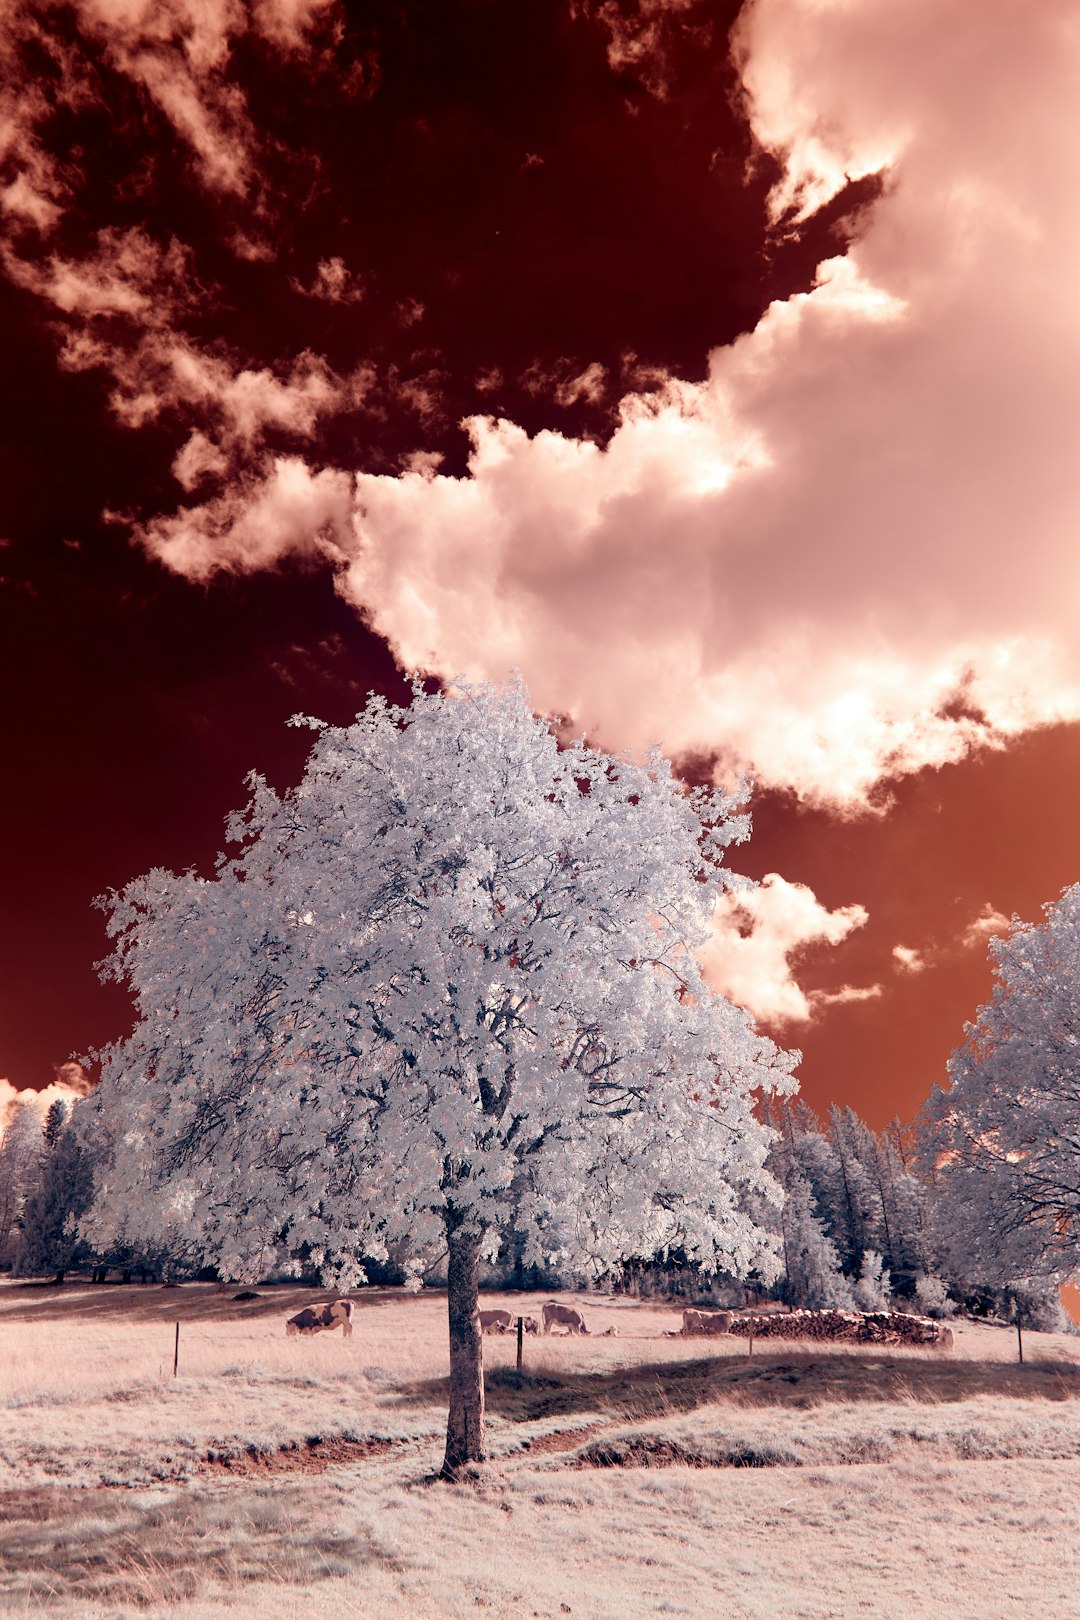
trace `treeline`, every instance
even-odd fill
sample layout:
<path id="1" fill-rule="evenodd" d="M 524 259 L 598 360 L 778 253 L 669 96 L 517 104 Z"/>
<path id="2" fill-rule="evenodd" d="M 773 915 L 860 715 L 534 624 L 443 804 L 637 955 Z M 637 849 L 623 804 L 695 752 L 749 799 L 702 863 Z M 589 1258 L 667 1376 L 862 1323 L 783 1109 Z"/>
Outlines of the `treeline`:
<path id="1" fill-rule="evenodd" d="M 0 1266 L 18 1276 L 52 1275 L 61 1283 L 70 1268 L 97 1259 L 80 1237 L 79 1224 L 93 1197 L 92 1166 L 71 1125 L 71 1105 L 57 1098 L 42 1119 L 39 1109 L 29 1101 L 14 1104 L 0 1146 Z"/>
<path id="2" fill-rule="evenodd" d="M 1054 1270 L 1052 1254 L 1036 1275 L 1006 1278 L 1001 1255 L 979 1238 L 949 1166 L 938 1164 L 937 1133 L 929 1109 L 907 1128 L 896 1119 L 877 1133 L 852 1108 L 833 1106 L 824 1122 L 798 1098 L 768 1100 L 762 1112 L 775 1134 L 766 1166 L 784 1194 L 780 1205 L 755 1203 L 751 1217 L 776 1237 L 779 1268 L 773 1279 L 719 1275 L 706 1279 L 688 1256 L 678 1251 L 649 1262 L 631 1262 L 620 1284 L 629 1291 L 710 1299 L 715 1304 L 745 1306 L 775 1301 L 794 1309 L 904 1310 L 942 1320 L 962 1311 L 978 1316 L 1021 1321 L 1033 1330 L 1073 1331 L 1073 1325 L 1059 1300 L 1064 1271 Z"/>
<path id="3" fill-rule="evenodd" d="M 1020 1319 L 1033 1328 L 1062 1330 L 1071 1326 L 1060 1304 L 1060 1275 L 1048 1269 L 1045 1275 L 1004 1280 L 995 1256 L 979 1252 L 948 1164 L 938 1164 L 937 1139 L 928 1113 L 906 1130 L 897 1120 L 875 1133 L 851 1107 L 832 1107 L 825 1125 L 798 1099 L 770 1103 L 767 1116 L 777 1135 L 767 1165 L 787 1196 L 773 1220 L 780 1237 L 782 1270 L 771 1291 L 774 1297 L 795 1308 L 911 1309 L 932 1317 L 946 1317 L 959 1309 Z"/>
<path id="4" fill-rule="evenodd" d="M 793 1309 L 906 1309 L 941 1319 L 961 1310 L 1022 1320 L 1028 1327 L 1059 1331 L 1070 1325 L 1060 1305 L 1058 1276 L 988 1281 L 989 1271 L 963 1239 L 968 1225 L 956 1206 L 950 1179 L 934 1166 L 933 1140 L 924 1121 L 905 1129 L 897 1119 L 877 1133 L 850 1107 L 832 1107 L 825 1123 L 802 1101 L 773 1099 L 764 1104 L 765 1119 L 775 1134 L 766 1167 L 784 1194 L 782 1203 L 756 1205 L 752 1218 L 776 1235 L 780 1269 L 774 1278 L 705 1277 L 681 1252 L 626 1263 L 616 1285 L 630 1291 L 714 1296 L 735 1303 L 773 1299 Z M 80 1225 L 93 1200 L 93 1168 L 88 1150 L 72 1127 L 71 1105 L 57 1100 L 43 1117 L 31 1103 L 16 1105 L 0 1146 L 0 1267 L 19 1277 L 50 1277 L 59 1283 L 74 1269 L 171 1279 L 213 1274 L 198 1247 L 180 1238 L 169 1248 L 130 1245 L 100 1252 L 83 1239 Z M 553 1287 L 584 1282 L 583 1276 L 523 1267 L 513 1252 L 506 1252 L 488 1274 L 503 1286 Z M 281 1269 L 318 1277 L 319 1268 L 310 1253 L 280 1250 Z M 400 1282 L 410 1274 L 403 1262 L 367 1266 L 373 1282 Z"/>

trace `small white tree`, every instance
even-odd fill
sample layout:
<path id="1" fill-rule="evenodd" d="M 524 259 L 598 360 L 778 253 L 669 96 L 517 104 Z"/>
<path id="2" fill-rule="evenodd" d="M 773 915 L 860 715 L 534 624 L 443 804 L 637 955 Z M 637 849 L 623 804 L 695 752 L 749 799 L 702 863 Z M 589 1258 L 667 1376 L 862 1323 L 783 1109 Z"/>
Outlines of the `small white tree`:
<path id="1" fill-rule="evenodd" d="M 965 1041 L 949 1060 L 950 1090 L 935 1088 L 921 1118 L 921 1156 L 936 1185 L 935 1232 L 947 1275 L 959 1281 L 997 1284 L 1020 1278 L 1064 1276 L 1080 1268 L 1080 885 L 1074 885 L 1046 909 L 1046 920 L 1038 925 L 1015 921 L 1008 936 L 991 942 L 997 980 L 992 997 L 965 1028 Z"/>
<path id="2" fill-rule="evenodd" d="M 248 1274 L 275 1253 L 305 1251 L 346 1285 L 362 1276 L 360 1261 L 405 1238 L 419 1255 L 448 1251 L 451 1384 L 445 1472 L 484 1456 L 482 1379 L 476 1267 L 516 1222 L 529 1264 L 569 1259 L 603 1268 L 673 1248 L 736 1275 L 775 1269 L 774 1240 L 744 1213 L 747 1195 L 777 1197 L 764 1163 L 771 1135 L 753 1115 L 754 1088 L 791 1090 L 793 1057 L 755 1033 L 746 1015 L 709 991 L 696 960 L 715 898 L 729 881 L 720 863 L 725 846 L 749 830 L 732 797 L 679 784 L 658 751 L 639 764 L 557 742 L 516 685 L 431 696 L 417 688 L 407 711 L 374 698 L 350 728 L 320 727 L 302 783 L 281 799 L 255 776 L 249 808 L 229 824 L 240 853 L 221 861 L 213 881 L 155 870 L 108 900 L 116 948 L 108 971 L 134 989 L 139 1020 L 131 1038 L 101 1054 L 103 1078 L 88 1110 L 100 1180 L 91 1236 L 114 1241 L 132 1230 L 187 1231 L 233 1276 Z"/>
<path id="3" fill-rule="evenodd" d="M 958 1307 L 950 1297 L 945 1283 L 936 1275 L 925 1273 L 918 1273 L 915 1280 L 914 1301 L 917 1309 L 922 1315 L 937 1319 L 954 1316 Z"/>
<path id="4" fill-rule="evenodd" d="M 887 1311 L 891 1306 L 891 1279 L 881 1254 L 868 1248 L 863 1255 L 860 1275 L 854 1285 L 853 1291 L 855 1303 L 859 1310 L 866 1312 Z"/>

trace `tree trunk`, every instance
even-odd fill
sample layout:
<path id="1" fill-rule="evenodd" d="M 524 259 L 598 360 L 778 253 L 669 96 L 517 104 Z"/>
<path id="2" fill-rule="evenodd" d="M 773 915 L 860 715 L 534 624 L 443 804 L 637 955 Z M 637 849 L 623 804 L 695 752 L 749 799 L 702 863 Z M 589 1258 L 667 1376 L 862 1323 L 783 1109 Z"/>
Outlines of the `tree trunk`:
<path id="1" fill-rule="evenodd" d="M 448 1299 L 450 1366 L 450 1396 L 446 1446 L 442 1477 L 455 1480 L 465 1465 L 485 1461 L 484 1436 L 484 1393 L 482 1343 L 478 1306 L 478 1270 L 481 1240 L 479 1235 L 451 1227 L 448 1232 L 449 1265 L 448 1272 Z"/>

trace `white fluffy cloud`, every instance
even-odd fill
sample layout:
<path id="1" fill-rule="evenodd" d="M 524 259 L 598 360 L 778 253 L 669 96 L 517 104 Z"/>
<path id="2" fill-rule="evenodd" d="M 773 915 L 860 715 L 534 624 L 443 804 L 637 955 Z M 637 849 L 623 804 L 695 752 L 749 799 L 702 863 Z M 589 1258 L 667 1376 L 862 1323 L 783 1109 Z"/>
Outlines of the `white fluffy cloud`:
<path id="1" fill-rule="evenodd" d="M 985 949 L 990 938 L 1008 933 L 1012 926 L 1012 920 L 987 901 L 976 917 L 972 919 L 962 935 L 961 942 L 964 947 Z"/>
<path id="2" fill-rule="evenodd" d="M 1034 10 L 1001 0 L 976 8 L 959 0 L 884 0 L 872 7 L 835 0 L 757 0 L 739 35 L 748 103 L 757 135 L 786 165 L 774 200 L 778 218 L 821 205 L 852 175 L 888 170 L 886 186 L 847 253 L 821 265 L 814 290 L 772 306 L 754 332 L 712 355 L 709 381 L 624 399 L 620 425 L 606 448 L 485 418 L 470 423 L 474 449 L 467 477 L 359 477 L 356 546 L 340 588 L 393 644 L 405 666 L 497 676 L 520 665 L 539 705 L 574 716 L 607 743 L 639 745 L 660 737 L 672 751 L 717 748 L 767 781 L 828 802 L 859 803 L 880 778 L 951 760 L 1040 723 L 1080 715 L 1080 654 L 1074 632 L 1080 600 L 1080 480 L 1072 439 L 1080 402 L 1080 224 L 1076 195 L 1080 129 L 1074 113 L 1080 39 L 1073 7 L 1050 0 Z"/>
<path id="3" fill-rule="evenodd" d="M 340 545 L 351 536 L 352 484 L 347 474 L 330 468 L 314 473 L 296 456 L 278 456 L 262 472 L 231 481 L 223 493 L 199 505 L 150 522 L 138 531 L 144 546 L 165 565 L 191 579 L 205 579 L 213 571 L 249 572 L 271 565 L 285 556 L 340 555 Z"/>
<path id="4" fill-rule="evenodd" d="M 898 944 L 893 947 L 892 955 L 898 965 L 898 969 L 904 973 L 915 974 L 922 972 L 927 964 L 923 955 L 914 948 Z"/>
<path id="5" fill-rule="evenodd" d="M 855 904 L 828 911 L 810 888 L 770 872 L 755 888 L 733 889 L 722 900 L 715 915 L 712 940 L 701 954 L 707 977 L 715 989 L 750 1011 L 755 1017 L 774 1025 L 808 1021 L 820 1007 L 879 996 L 880 986 L 844 986 L 834 992 L 803 992 L 792 971 L 800 953 L 812 947 L 836 946 L 869 920 L 865 907 Z"/>
<path id="6" fill-rule="evenodd" d="M 87 1095 L 90 1089 L 90 1082 L 82 1065 L 73 1060 L 57 1067 L 55 1080 L 39 1092 L 30 1088 L 18 1089 L 7 1078 L 0 1078 L 0 1142 L 15 1109 L 24 1106 L 35 1107 L 43 1123 L 51 1103 L 59 1100 L 70 1104 Z"/>

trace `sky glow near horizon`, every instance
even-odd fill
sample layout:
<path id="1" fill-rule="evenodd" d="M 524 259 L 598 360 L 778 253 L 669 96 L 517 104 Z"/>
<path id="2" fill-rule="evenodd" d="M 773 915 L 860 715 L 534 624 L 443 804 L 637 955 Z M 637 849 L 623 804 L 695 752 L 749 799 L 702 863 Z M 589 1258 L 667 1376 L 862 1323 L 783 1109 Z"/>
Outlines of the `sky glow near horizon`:
<path id="1" fill-rule="evenodd" d="M 513 311 L 516 332 L 537 331 L 533 363 L 515 368 L 502 333 L 449 354 L 454 295 L 512 225 L 519 244 L 553 206 L 541 187 L 566 159 L 556 143 L 506 136 L 506 196 L 447 253 L 448 316 L 411 258 L 399 279 L 363 260 L 361 232 L 330 229 L 340 157 L 262 119 L 267 93 L 337 94 L 358 124 L 391 90 L 394 54 L 339 1 L 78 0 L 63 7 L 14 6 L 0 39 L 7 80 L 3 271 L 44 327 L 69 385 L 93 388 L 133 459 L 148 444 L 159 469 L 147 484 L 105 491 L 102 529 L 193 586 L 194 603 L 267 571 L 322 569 L 364 633 L 387 643 L 399 668 L 498 680 L 519 667 L 537 706 L 614 751 L 653 743 L 723 780 L 749 771 L 760 791 L 842 828 L 852 818 L 893 816 L 906 779 L 1015 748 L 1026 735 L 1080 719 L 1079 475 L 1071 438 L 1080 400 L 1080 237 L 1073 178 L 1080 164 L 1080 19 L 1064 0 L 1032 8 L 1014 0 L 752 0 L 739 11 L 682 0 L 548 6 L 558 50 L 591 48 L 627 107 L 626 140 L 684 104 L 707 125 L 710 94 L 718 123 L 709 171 L 727 178 L 701 210 L 753 195 L 760 213 L 761 307 L 736 319 L 726 286 L 692 287 L 697 361 L 638 351 L 634 329 L 562 346 L 540 301 Z M 761 890 L 719 920 L 707 957 L 715 983 L 797 1044 L 804 1027 L 929 981 L 946 956 L 982 951 L 1011 902 L 967 886 L 944 933 L 878 940 L 874 961 L 848 956 L 873 935 L 869 886 L 815 891 L 807 871 L 781 871 L 782 837 Z M 106 107 L 110 84 L 129 94 L 128 171 L 107 185 L 87 145 L 65 149 L 63 135 Z M 439 124 L 417 92 L 409 136 L 452 148 L 467 112 Z M 728 75 L 686 91 L 687 60 L 697 51 Z M 245 276 L 269 313 L 256 342 L 241 308 Z M 836 956 L 828 984 L 803 980 L 809 950 Z M 685 245 L 657 261 L 676 292 L 687 275 Z M 603 272 L 630 280 L 635 267 L 622 255 Z M 553 263 L 565 247 L 550 229 L 541 239 Z M 238 752 L 235 779 L 260 761 Z M 363 191 L 340 206 L 360 218 Z"/>

